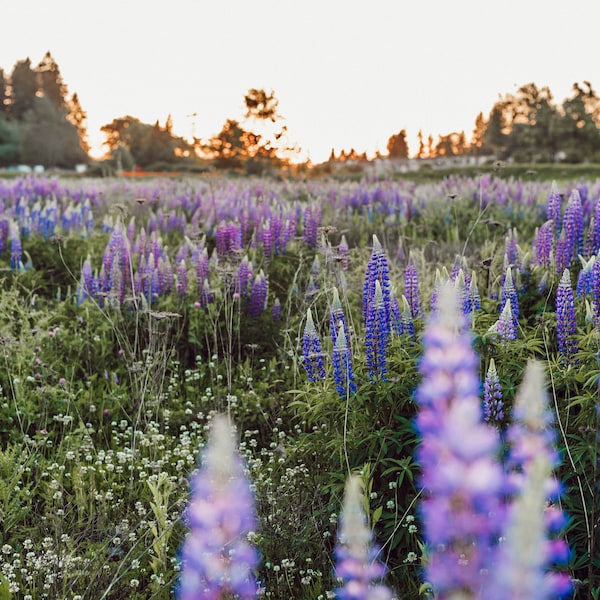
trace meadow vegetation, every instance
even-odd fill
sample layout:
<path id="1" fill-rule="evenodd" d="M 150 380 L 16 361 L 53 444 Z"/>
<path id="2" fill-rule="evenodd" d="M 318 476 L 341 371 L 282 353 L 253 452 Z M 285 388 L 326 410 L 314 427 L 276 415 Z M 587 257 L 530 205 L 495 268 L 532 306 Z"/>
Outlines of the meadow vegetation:
<path id="1" fill-rule="evenodd" d="M 591 178 L 486 171 L 418 180 L 363 178 L 355 181 L 240 178 L 105 180 L 32 177 L 0 179 L 0 598 L 170 598 L 178 584 L 191 483 L 216 415 L 227 415 L 239 434 L 236 441 L 255 502 L 258 527 L 247 536 L 260 557 L 256 575 L 264 598 L 301 600 L 334 597 L 337 535 L 345 487 L 359 481 L 365 519 L 387 571 L 383 580 L 399 599 L 431 596 L 428 565 L 434 555 L 422 506 L 429 493 L 423 471 L 428 456 L 419 453 L 427 427 L 417 420 L 427 392 L 419 387 L 427 375 L 428 330 L 442 284 L 451 281 L 467 323 L 463 343 L 473 347 L 482 426 L 499 437 L 494 460 L 508 466 L 517 422 L 512 413 L 532 359 L 543 365 L 545 380 L 533 388 L 548 388 L 548 438 L 558 453 L 554 474 L 562 489 L 551 497 L 568 518 L 557 535 L 570 550 L 559 565 L 542 565 L 567 575 L 574 599 L 600 597 L 598 430 L 600 275 L 600 180 Z"/>

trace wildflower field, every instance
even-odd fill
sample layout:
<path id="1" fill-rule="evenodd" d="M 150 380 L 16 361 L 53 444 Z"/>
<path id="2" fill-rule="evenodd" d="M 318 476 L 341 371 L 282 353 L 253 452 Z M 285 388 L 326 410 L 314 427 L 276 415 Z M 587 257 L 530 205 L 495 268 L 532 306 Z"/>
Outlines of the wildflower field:
<path id="1" fill-rule="evenodd" d="M 427 183 L 369 178 L 359 181 L 202 178 L 149 180 L 29 178 L 0 180 L 0 599 L 270 598 L 283 600 L 460 598 L 493 599 L 600 598 L 598 429 L 600 286 L 600 180 L 526 181 L 496 173 L 449 177 Z"/>

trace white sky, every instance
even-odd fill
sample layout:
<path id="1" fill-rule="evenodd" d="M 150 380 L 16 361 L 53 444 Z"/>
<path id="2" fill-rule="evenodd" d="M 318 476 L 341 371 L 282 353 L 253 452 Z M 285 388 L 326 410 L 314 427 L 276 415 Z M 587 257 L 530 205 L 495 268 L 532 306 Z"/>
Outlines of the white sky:
<path id="1" fill-rule="evenodd" d="M 88 119 L 90 142 L 97 147 L 105 140 L 98 128 L 118 117 L 132 115 L 149 124 L 173 116 L 175 134 L 188 137 L 195 122 L 195 134 L 205 140 L 218 132 L 227 118 L 243 119 L 243 96 L 251 87 L 274 90 L 291 139 L 316 163 L 326 159 L 332 148 L 385 153 L 388 138 L 405 127 L 411 152 L 417 151 L 416 134 L 421 127 L 425 136 L 464 130 L 469 140 L 478 111 L 487 115 L 500 94 L 512 93 L 528 82 L 550 87 L 558 103 L 570 94 L 572 83 L 589 80 L 600 94 L 599 0 L 362 0 L 171 0 L 165 3 L 154 0 L 17 0 L 3 3 L 0 12 L 0 65 L 9 76 L 16 62 L 27 57 L 37 66 L 48 49 L 55 58 L 70 93 L 77 92 Z"/>

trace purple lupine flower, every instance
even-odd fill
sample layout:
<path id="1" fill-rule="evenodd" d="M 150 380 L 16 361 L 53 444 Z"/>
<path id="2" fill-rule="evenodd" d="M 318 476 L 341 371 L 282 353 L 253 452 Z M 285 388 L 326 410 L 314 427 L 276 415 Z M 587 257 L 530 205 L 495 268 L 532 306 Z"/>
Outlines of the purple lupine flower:
<path id="1" fill-rule="evenodd" d="M 414 321 L 412 314 L 412 310 L 410 305 L 408 301 L 404 295 L 402 295 L 402 308 L 400 314 L 400 324 L 401 334 L 405 334 L 414 339 L 415 334 L 415 330 Z"/>
<path id="2" fill-rule="evenodd" d="M 516 398 L 513 413 L 513 422 L 507 431 L 509 451 L 506 467 L 508 471 L 510 485 L 508 491 L 513 498 L 508 510 L 507 521 L 502 542 L 499 546 L 497 563 L 491 573 L 490 598 L 500 600 L 507 598 L 525 598 L 533 600 L 546 600 L 564 596 L 572 590 L 568 575 L 550 571 L 550 565 L 566 562 L 569 552 L 566 543 L 556 537 L 564 523 L 562 512 L 554 502 L 560 494 L 560 485 L 552 475 L 552 470 L 558 463 L 558 454 L 555 448 L 556 436 L 552 426 L 553 414 L 549 408 L 542 363 L 536 361 L 529 361 L 523 380 Z"/>
<path id="3" fill-rule="evenodd" d="M 541 266 L 547 267 L 551 265 L 553 246 L 554 248 L 555 228 L 555 224 L 554 220 L 547 220 L 538 230 L 536 240 L 536 263 Z"/>
<path id="4" fill-rule="evenodd" d="M 593 222 L 591 238 L 592 236 L 592 243 L 591 254 L 597 254 L 600 249 L 600 195 L 596 202 L 594 207 Z"/>
<path id="5" fill-rule="evenodd" d="M 307 205 L 304 212 L 303 227 L 303 233 L 302 238 L 304 243 L 310 248 L 316 248 L 318 239 L 317 238 L 318 228 L 320 221 L 320 211 L 316 205 Z"/>
<path id="6" fill-rule="evenodd" d="M 184 259 L 182 259 L 177 266 L 176 279 L 176 286 L 177 292 L 181 298 L 187 296 L 188 290 L 188 282 L 187 267 L 186 263 Z"/>
<path id="7" fill-rule="evenodd" d="M 479 291 L 477 283 L 477 276 L 475 271 L 472 271 L 469 286 L 469 294 L 471 305 L 471 311 L 474 312 L 481 309 L 481 300 Z"/>
<path id="8" fill-rule="evenodd" d="M 244 255 L 236 273 L 234 285 L 234 293 L 238 294 L 240 298 L 246 298 L 249 294 L 250 283 L 253 272 L 253 268 L 251 263 L 249 260 L 247 255 Z"/>
<path id="9" fill-rule="evenodd" d="M 337 333 L 332 354 L 333 372 L 336 389 L 340 398 L 345 400 L 349 392 L 356 393 L 356 385 L 354 380 L 351 349 L 347 341 L 343 322 L 340 320 L 339 325 L 339 330 Z"/>
<path id="10" fill-rule="evenodd" d="M 484 417 L 485 421 L 493 425 L 500 427 L 504 421 L 505 414 L 504 410 L 503 393 L 498 374 L 496 368 L 494 359 L 492 357 L 484 381 L 484 390 L 483 401 Z"/>
<path id="11" fill-rule="evenodd" d="M 82 266 L 80 282 L 79 283 L 76 294 L 78 306 L 82 304 L 86 298 L 90 298 L 94 296 L 94 280 L 90 254 L 88 254 Z"/>
<path id="12" fill-rule="evenodd" d="M 377 377 L 384 381 L 387 369 L 386 362 L 386 353 L 391 331 L 390 326 L 389 309 L 386 309 L 382 288 L 379 279 L 375 279 L 375 294 L 372 302 L 368 304 L 365 328 L 365 347 L 366 361 L 370 380 L 374 381 Z"/>
<path id="13" fill-rule="evenodd" d="M 466 317 L 470 317 L 472 312 L 472 303 L 469 291 L 466 286 L 464 274 L 462 268 L 460 268 L 454 280 L 454 284 L 458 301 L 464 316 Z"/>
<path id="14" fill-rule="evenodd" d="M 309 381 L 314 382 L 318 379 L 324 379 L 326 375 L 325 373 L 323 355 L 321 343 L 316 330 L 312 316 L 312 312 L 310 308 L 307 311 L 307 317 L 303 337 L 302 344 L 304 365 L 308 376 Z"/>
<path id="15" fill-rule="evenodd" d="M 10 227 L 10 262 L 9 262 L 11 270 L 20 270 L 22 266 L 22 247 L 21 240 L 18 227 L 13 224 Z"/>
<path id="16" fill-rule="evenodd" d="M 518 236 L 516 228 L 511 228 L 505 238 L 505 245 L 504 254 L 507 258 L 509 264 L 514 266 L 518 266 L 518 252 L 517 248 L 518 242 Z"/>
<path id="17" fill-rule="evenodd" d="M 430 309 L 432 313 L 435 313 L 437 310 L 439 292 L 445 282 L 449 280 L 449 276 L 445 267 L 443 273 L 438 269 L 436 267 L 435 277 L 431 296 L 430 303 Z"/>
<path id="18" fill-rule="evenodd" d="M 582 298 L 593 293 L 593 267 L 597 257 L 593 255 L 587 260 L 581 257 L 580 258 L 582 264 L 582 268 L 578 276 L 576 288 L 576 298 Z"/>
<path id="19" fill-rule="evenodd" d="M 347 270 L 349 265 L 349 247 L 346 238 L 344 234 L 342 234 L 340 242 L 338 246 L 338 255 L 341 267 L 343 270 Z"/>
<path id="20" fill-rule="evenodd" d="M 573 291 L 571 285 L 571 278 L 569 270 L 565 268 L 557 289 L 556 300 L 556 310 L 557 328 L 558 348 L 560 353 L 565 360 L 569 362 L 574 358 L 578 351 L 578 343 L 575 337 L 577 331 L 574 298 Z"/>
<path id="21" fill-rule="evenodd" d="M 380 582 L 387 570 L 384 564 L 377 559 L 379 548 L 373 544 L 373 538 L 372 533 L 368 526 L 364 510 L 364 493 L 361 488 L 361 483 L 359 475 L 351 475 L 346 484 L 343 505 L 340 516 L 340 524 L 338 534 L 338 542 L 335 549 L 336 564 L 334 573 L 336 578 L 341 581 L 342 587 L 335 590 L 335 597 L 340 600 L 391 600 L 392 596 L 391 590 Z"/>
<path id="22" fill-rule="evenodd" d="M 421 315 L 421 300 L 420 296 L 418 275 L 412 252 L 409 255 L 408 263 L 405 270 L 405 278 L 404 295 L 408 301 L 413 319 L 418 319 Z"/>
<path id="23" fill-rule="evenodd" d="M 547 203 L 547 219 L 554 222 L 554 228 L 555 236 L 559 236 L 562 227 L 561 220 L 561 216 L 562 210 L 561 205 L 562 199 L 560 194 L 559 194 L 557 185 L 555 181 L 552 181 Z"/>
<path id="24" fill-rule="evenodd" d="M 578 191 L 575 187 L 571 193 L 565 208 L 563 223 L 563 228 L 566 233 L 567 244 L 570 250 L 571 259 L 576 257 L 581 251 L 583 246 L 584 228 L 584 223 L 583 210 L 580 196 Z"/>
<path id="25" fill-rule="evenodd" d="M 416 392 L 416 401 L 419 407 L 416 424 L 421 436 L 417 457 L 422 469 L 421 483 L 425 493 L 421 508 L 428 559 L 425 568 L 425 578 L 433 587 L 437 598 L 444 600 L 455 597 L 477 598 L 486 584 L 504 522 L 503 498 L 505 483 L 503 470 L 496 457 L 500 448 L 498 431 L 482 422 L 482 410 L 479 395 L 478 358 L 472 346 L 472 338 L 457 305 L 458 301 L 453 284 L 446 283 L 440 291 L 439 306 L 424 334 L 424 351 L 419 368 L 423 378 Z"/>
<path id="26" fill-rule="evenodd" d="M 592 304 L 594 319 L 594 325 L 597 327 L 600 323 L 600 260 L 596 260 L 592 268 Z"/>
<path id="27" fill-rule="evenodd" d="M 260 235 L 263 251 L 263 255 L 265 259 L 267 265 L 272 256 L 274 248 L 274 242 L 271 228 L 271 224 L 268 218 L 262 225 Z"/>
<path id="28" fill-rule="evenodd" d="M 507 301 L 497 322 L 489 328 L 488 333 L 497 335 L 500 342 L 505 342 L 517 339 L 517 335 L 512 314 L 511 303 Z"/>
<path id="29" fill-rule="evenodd" d="M 278 297 L 276 297 L 273 304 L 271 311 L 271 315 L 273 320 L 277 322 L 281 321 L 281 305 L 280 301 Z"/>
<path id="30" fill-rule="evenodd" d="M 189 530 L 181 549 L 181 571 L 176 593 L 177 600 L 217 600 L 231 595 L 244 600 L 257 598 L 258 586 L 254 572 L 259 563 L 258 551 L 248 542 L 248 535 L 256 530 L 258 525 L 254 497 L 245 473 L 244 465 L 237 449 L 233 429 L 226 416 L 216 415 L 213 420 L 207 445 L 203 451 L 201 467 L 191 478 L 189 503 L 185 511 L 184 518 Z"/>
<path id="31" fill-rule="evenodd" d="M 268 281 L 262 269 L 261 269 L 255 278 L 251 289 L 248 308 L 248 314 L 253 317 L 257 317 L 265 310 L 268 293 Z"/>
<path id="32" fill-rule="evenodd" d="M 501 290 L 499 313 L 502 313 L 506 304 L 510 302 L 511 314 L 513 321 L 515 336 L 518 329 L 519 310 L 518 295 L 513 280 L 511 267 L 509 265 L 506 269 L 504 280 Z"/>

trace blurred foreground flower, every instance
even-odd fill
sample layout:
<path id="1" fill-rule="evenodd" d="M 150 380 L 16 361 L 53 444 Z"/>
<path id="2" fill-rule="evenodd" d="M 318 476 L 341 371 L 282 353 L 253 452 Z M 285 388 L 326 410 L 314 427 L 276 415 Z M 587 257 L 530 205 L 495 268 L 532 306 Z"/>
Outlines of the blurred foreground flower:
<path id="1" fill-rule="evenodd" d="M 257 551 L 247 540 L 247 536 L 257 528 L 254 500 L 235 442 L 234 431 L 226 417 L 219 415 L 214 418 L 208 442 L 202 456 L 201 468 L 193 477 L 191 483 L 191 498 L 184 517 L 189 529 L 181 550 L 182 567 L 180 579 L 176 594 L 177 600 L 219 600 L 234 595 L 243 600 L 257 597 L 258 586 L 253 572 L 258 565 L 259 559 Z"/>
<path id="2" fill-rule="evenodd" d="M 340 600 L 388 600 L 392 598 L 392 593 L 386 586 L 374 583 L 385 575 L 386 567 L 377 560 L 378 548 L 372 544 L 372 534 L 367 524 L 364 508 L 363 496 L 360 477 L 356 475 L 350 477 L 346 484 L 343 507 L 340 518 L 340 526 L 335 554 L 336 558 L 335 576 L 343 583 L 342 587 L 336 590 L 336 597 Z"/>

